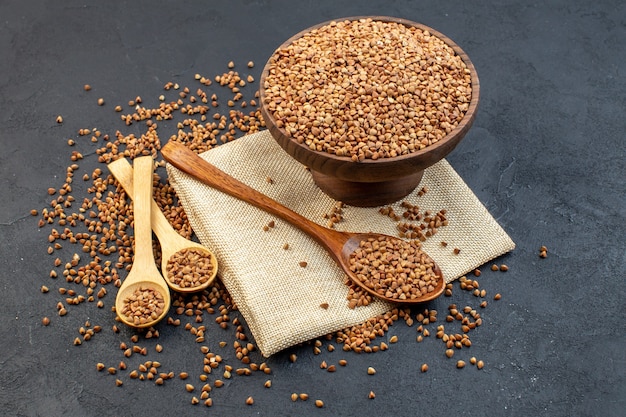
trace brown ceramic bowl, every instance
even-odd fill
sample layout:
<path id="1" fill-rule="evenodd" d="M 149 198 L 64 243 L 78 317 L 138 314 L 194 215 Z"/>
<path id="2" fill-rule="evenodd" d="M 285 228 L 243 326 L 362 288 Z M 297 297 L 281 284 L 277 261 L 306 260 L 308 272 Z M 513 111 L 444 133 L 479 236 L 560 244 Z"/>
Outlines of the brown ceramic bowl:
<path id="1" fill-rule="evenodd" d="M 277 125 L 276 121 L 268 109 L 265 87 L 272 58 L 268 61 L 261 75 L 260 88 L 260 98 L 261 112 L 267 126 L 273 137 L 288 154 L 310 169 L 315 182 L 326 194 L 335 199 L 354 206 L 369 207 L 389 204 L 401 199 L 413 191 L 419 184 L 425 169 L 439 161 L 452 151 L 464 137 L 474 121 L 479 100 L 479 80 L 474 67 L 466 53 L 448 37 L 424 25 L 403 19 L 377 16 L 343 18 L 341 21 L 368 18 L 378 21 L 393 22 L 426 30 L 450 46 L 463 61 L 470 71 L 472 93 L 471 100 L 463 118 L 454 129 L 440 140 L 418 151 L 398 156 L 353 162 L 349 156 L 340 156 L 322 151 L 311 150 L 306 144 L 301 144 L 288 135 L 286 131 Z M 283 49 L 312 30 L 327 25 L 329 21 L 314 26 L 298 33 L 282 44 L 277 50 Z"/>

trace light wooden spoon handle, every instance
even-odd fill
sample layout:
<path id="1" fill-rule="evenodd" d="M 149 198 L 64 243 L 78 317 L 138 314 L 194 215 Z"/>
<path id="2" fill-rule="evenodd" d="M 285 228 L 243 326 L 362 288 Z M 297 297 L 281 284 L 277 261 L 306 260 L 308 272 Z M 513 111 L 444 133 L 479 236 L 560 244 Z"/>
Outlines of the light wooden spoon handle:
<path id="1" fill-rule="evenodd" d="M 134 256 L 134 264 L 139 262 L 146 266 L 150 264 L 154 265 L 154 257 L 152 249 L 152 232 L 150 218 L 151 214 L 153 160 L 151 156 L 142 156 L 134 159 L 133 192 L 134 222 L 134 239 L 135 243 Z"/>
<path id="2" fill-rule="evenodd" d="M 134 198 L 134 181 L 133 168 L 126 158 L 121 158 L 108 164 L 108 168 L 129 195 Z M 171 236 L 171 227 L 169 222 L 151 195 L 151 225 L 152 229 L 159 238 L 163 238 Z"/>

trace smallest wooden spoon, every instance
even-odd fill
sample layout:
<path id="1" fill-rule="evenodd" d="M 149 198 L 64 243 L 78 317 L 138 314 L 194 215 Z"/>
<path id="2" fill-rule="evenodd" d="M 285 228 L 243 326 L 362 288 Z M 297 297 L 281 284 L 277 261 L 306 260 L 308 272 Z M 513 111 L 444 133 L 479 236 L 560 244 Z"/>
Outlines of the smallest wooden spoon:
<path id="1" fill-rule="evenodd" d="M 143 328 L 153 326 L 165 317 L 169 309 L 171 302 L 170 290 L 155 263 L 152 246 L 152 233 L 150 223 L 150 199 L 152 192 L 152 179 L 153 161 L 151 156 L 134 158 L 134 210 L 134 257 L 131 269 L 118 291 L 115 305 L 117 314 L 121 321 L 132 327 Z"/>
<path id="2" fill-rule="evenodd" d="M 170 288 L 175 291 L 181 293 L 191 293 L 200 291 L 206 288 L 214 282 L 218 269 L 218 264 L 216 256 L 207 248 L 200 244 L 185 238 L 178 233 L 171 225 L 156 203 L 153 198 L 150 198 L 151 210 L 150 217 L 150 221 L 152 229 L 158 237 L 162 252 L 161 268 L 162 274 Z M 195 252 L 200 253 L 211 262 L 211 271 L 209 275 L 202 277 L 203 281 L 200 285 L 190 286 L 181 286 L 168 278 L 168 264 L 174 255 L 193 248 Z M 133 196 L 133 170 L 129 162 L 125 158 L 121 158 L 109 164 L 108 168 L 125 190 L 129 196 Z"/>
<path id="3" fill-rule="evenodd" d="M 396 292 L 395 296 L 388 296 L 388 289 L 395 289 L 399 288 L 383 288 L 363 281 L 358 277 L 363 275 L 353 271 L 354 265 L 352 255 L 358 251 L 362 242 L 370 240 L 374 241 L 397 242 L 402 240 L 395 237 L 374 233 L 360 233 L 344 232 L 324 227 L 293 211 L 220 170 L 203 159 L 183 144 L 175 141 L 169 141 L 161 150 L 164 159 L 175 167 L 208 185 L 218 190 L 255 206 L 279 217 L 306 233 L 324 247 L 340 268 L 347 274 L 351 281 L 374 296 L 389 302 L 410 304 L 421 303 L 435 299 L 442 294 L 445 288 L 445 282 L 441 270 L 431 258 L 423 252 L 419 253 L 421 266 L 431 265 L 432 273 L 429 285 L 429 290 L 408 296 L 404 293 L 404 298 L 397 298 L 401 295 Z"/>

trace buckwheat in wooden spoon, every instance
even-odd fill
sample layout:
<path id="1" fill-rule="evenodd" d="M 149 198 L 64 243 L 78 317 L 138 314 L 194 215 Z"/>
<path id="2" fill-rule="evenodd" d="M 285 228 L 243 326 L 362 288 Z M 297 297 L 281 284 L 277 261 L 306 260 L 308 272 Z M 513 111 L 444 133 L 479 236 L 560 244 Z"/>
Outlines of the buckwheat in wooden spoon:
<path id="1" fill-rule="evenodd" d="M 187 239 L 180 235 L 171 225 L 154 200 L 151 194 L 150 199 L 151 208 L 150 221 L 152 229 L 158 237 L 162 252 L 161 270 L 164 277 L 172 290 L 182 293 L 198 292 L 208 287 L 215 279 L 218 269 L 217 257 L 207 248 L 196 242 Z M 133 196 L 133 170 L 130 164 L 124 157 L 109 164 L 108 168 L 129 195 Z"/>
<path id="2" fill-rule="evenodd" d="M 421 251 L 417 242 L 409 242 L 399 238 L 375 233 L 356 233 L 339 231 L 322 226 L 306 218 L 237 180 L 210 164 L 180 142 L 170 141 L 161 150 L 164 159 L 175 167 L 208 185 L 218 190 L 255 206 L 281 218 L 306 233 L 326 249 L 330 255 L 354 283 L 374 296 L 393 303 L 420 303 L 432 300 L 443 293 L 445 285 L 441 270 L 427 254 Z"/>
<path id="3" fill-rule="evenodd" d="M 156 266 L 152 246 L 152 233 L 150 223 L 153 160 L 151 156 L 135 158 L 134 163 L 133 197 L 134 236 L 134 256 L 131 270 L 118 291 L 115 305 L 117 314 L 121 321 L 130 326 L 138 328 L 152 327 L 165 317 L 171 304 L 170 289 Z"/>

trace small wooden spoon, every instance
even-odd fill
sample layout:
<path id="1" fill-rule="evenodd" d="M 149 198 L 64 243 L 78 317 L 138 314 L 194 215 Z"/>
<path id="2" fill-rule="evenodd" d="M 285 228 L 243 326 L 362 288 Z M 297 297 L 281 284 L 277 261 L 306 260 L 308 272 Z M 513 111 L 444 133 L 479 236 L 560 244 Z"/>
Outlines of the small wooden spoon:
<path id="1" fill-rule="evenodd" d="M 214 282 L 218 269 L 218 264 L 216 256 L 208 249 L 203 245 L 187 239 L 182 236 L 173 228 L 152 197 L 151 199 L 151 210 L 150 219 L 152 229 L 158 237 L 161 248 L 162 255 L 161 270 L 163 276 L 172 290 L 181 293 L 191 293 L 200 291 L 206 288 Z M 208 279 L 200 285 L 191 287 L 182 287 L 168 279 L 167 268 L 168 262 L 173 255 L 184 249 L 196 249 L 204 253 L 209 256 L 212 264 L 212 272 Z M 133 170 L 129 162 L 125 158 L 121 158 L 109 164 L 108 168 L 129 195 L 133 196 Z"/>
<path id="2" fill-rule="evenodd" d="M 358 279 L 350 269 L 350 256 L 364 239 L 377 238 L 385 235 L 374 233 L 355 233 L 338 231 L 321 226 L 282 205 L 225 173 L 207 162 L 180 142 L 169 141 L 161 150 L 164 159 L 177 168 L 216 189 L 255 206 L 281 218 L 309 235 L 322 245 L 353 282 L 374 296 L 393 303 L 415 304 L 433 300 L 443 293 L 445 284 L 441 270 L 435 263 L 434 271 L 438 278 L 436 287 L 433 291 L 417 298 L 402 300 L 383 296 Z"/>
<path id="3" fill-rule="evenodd" d="M 122 322 L 132 327 L 143 328 L 153 326 L 165 317 L 169 309 L 171 302 L 170 290 L 156 266 L 152 246 L 152 233 L 150 225 L 150 198 L 152 194 L 152 181 L 153 161 L 151 156 L 134 158 L 134 242 L 134 257 L 131 270 L 118 291 L 115 304 L 117 313 Z M 125 306 L 125 300 L 132 296 L 135 291 L 140 289 L 149 289 L 157 291 L 163 298 L 163 307 L 160 314 L 139 323 L 122 313 Z"/>

